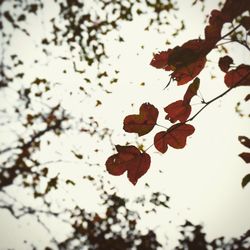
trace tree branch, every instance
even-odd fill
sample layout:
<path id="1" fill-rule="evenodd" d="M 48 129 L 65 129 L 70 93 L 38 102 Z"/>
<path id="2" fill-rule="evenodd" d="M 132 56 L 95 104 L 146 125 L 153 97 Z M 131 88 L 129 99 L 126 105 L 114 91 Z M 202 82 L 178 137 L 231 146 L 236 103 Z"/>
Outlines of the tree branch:
<path id="1" fill-rule="evenodd" d="M 171 126 L 168 130 L 167 128 L 165 135 L 164 133 L 164 136 L 168 133 L 173 131 L 179 127 L 180 126 L 187 123 L 188 122 L 193 120 L 209 105 L 222 97 L 228 93 L 233 89 L 238 86 L 243 81 L 248 77 L 249 77 L 250 73 L 248 73 L 243 77 L 232 87 L 228 89 L 219 95 L 211 99 L 210 101 L 204 103 L 206 104 L 196 113 L 190 118 L 184 122 L 175 125 L 178 125 L 171 129 Z M 154 144 L 153 142 L 147 149 L 143 151 L 145 152 L 151 148 Z"/>

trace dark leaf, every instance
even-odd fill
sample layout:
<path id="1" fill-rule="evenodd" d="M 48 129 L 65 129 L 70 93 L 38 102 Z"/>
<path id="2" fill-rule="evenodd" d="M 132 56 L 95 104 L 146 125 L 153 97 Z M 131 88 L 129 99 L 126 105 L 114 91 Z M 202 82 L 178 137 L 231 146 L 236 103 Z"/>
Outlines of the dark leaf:
<path id="1" fill-rule="evenodd" d="M 247 163 L 250 163 L 250 153 L 244 152 L 238 155 Z"/>
<path id="2" fill-rule="evenodd" d="M 97 99 L 96 104 L 95 106 L 98 107 L 98 106 L 102 105 L 102 103 L 99 99 L 98 101 Z"/>
<path id="3" fill-rule="evenodd" d="M 243 145 L 249 148 L 250 148 L 250 139 L 245 136 L 239 136 L 238 139 L 241 143 Z"/>
<path id="4" fill-rule="evenodd" d="M 206 62 L 206 58 L 204 57 L 199 58 L 199 59 L 192 63 L 182 67 L 178 69 L 173 72 L 172 77 L 177 81 L 177 85 L 182 85 L 187 83 L 197 76 L 202 70 L 204 67 Z"/>
<path id="5" fill-rule="evenodd" d="M 244 16 L 241 20 L 240 22 L 243 27 L 247 30 L 249 30 L 250 28 L 250 17 L 248 16 Z"/>
<path id="6" fill-rule="evenodd" d="M 223 72 L 227 72 L 229 70 L 230 66 L 233 62 L 233 59 L 229 56 L 223 56 L 225 57 L 221 57 L 219 60 L 219 64 L 218 62 L 220 68 Z"/>
<path id="7" fill-rule="evenodd" d="M 245 101 L 249 101 L 250 99 L 250 94 L 248 94 L 244 99 Z"/>
<path id="8" fill-rule="evenodd" d="M 79 159 L 83 159 L 83 155 L 82 154 L 78 154 L 72 150 L 71 152 L 73 153 L 75 157 Z"/>
<path id="9" fill-rule="evenodd" d="M 250 181 L 250 174 L 247 174 L 242 180 L 242 183 L 241 184 L 243 189 Z"/>
<path id="10" fill-rule="evenodd" d="M 239 0 L 235 1 L 233 0 L 229 0 L 225 2 L 224 6 L 221 11 L 226 18 L 227 20 L 227 22 L 231 22 L 234 18 L 238 16 L 244 12 L 248 10 L 249 11 L 250 11 L 250 7 L 249 0 Z"/>
<path id="11" fill-rule="evenodd" d="M 177 46 L 173 49 L 169 49 L 168 51 L 163 51 L 155 55 L 150 64 L 157 68 L 161 68 L 168 71 L 173 71 L 172 78 L 176 80 L 178 85 L 186 84 L 188 82 L 198 75 L 204 67 L 206 62 L 206 54 L 213 48 L 207 47 L 208 43 L 204 40 L 200 39 L 193 39 L 195 40 L 190 40 L 181 46 Z"/>
<path id="12" fill-rule="evenodd" d="M 66 182 L 66 184 L 70 184 L 74 186 L 75 186 L 75 182 L 69 179 L 67 179 Z"/>
<path id="13" fill-rule="evenodd" d="M 205 28 L 205 37 L 208 45 L 209 43 L 209 46 L 214 47 L 218 40 L 220 40 L 221 36 L 221 32 L 222 26 L 214 25 L 207 25 Z"/>

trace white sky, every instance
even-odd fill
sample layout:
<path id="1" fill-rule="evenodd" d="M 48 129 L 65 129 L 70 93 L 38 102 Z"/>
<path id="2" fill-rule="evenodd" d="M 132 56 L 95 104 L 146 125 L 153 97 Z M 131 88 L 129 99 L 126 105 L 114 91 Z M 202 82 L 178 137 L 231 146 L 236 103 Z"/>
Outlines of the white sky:
<path id="1" fill-rule="evenodd" d="M 249 168 L 237 155 L 246 150 L 238 141 L 238 135 L 244 135 L 249 136 L 249 118 L 240 118 L 234 111 L 237 102 L 243 100 L 248 91 L 246 87 L 240 87 L 209 106 L 191 123 L 196 129 L 195 133 L 188 139 L 187 145 L 183 150 L 170 149 L 163 155 L 158 153 L 153 146 L 149 151 L 152 163 L 149 171 L 134 186 L 127 180 L 126 175 L 119 177 L 113 177 L 99 167 L 94 170 L 90 169 L 82 169 L 81 161 L 72 161 L 71 145 L 75 145 L 77 151 L 86 154 L 92 155 L 91 162 L 98 162 L 104 166 L 107 157 L 113 154 L 112 148 L 108 141 L 97 142 L 92 138 L 74 133 L 67 134 L 55 143 L 54 149 L 74 163 L 69 163 L 60 175 L 76 180 L 76 187 L 65 187 L 70 197 L 74 199 L 89 210 L 95 206 L 95 193 L 89 196 L 91 186 L 82 183 L 82 174 L 89 170 L 92 174 L 101 175 L 117 187 L 119 195 L 133 199 L 148 192 L 145 188 L 145 182 L 151 186 L 150 190 L 164 192 L 170 196 L 170 210 L 161 208 L 155 216 L 144 214 L 140 227 L 150 226 L 158 230 L 163 240 L 166 233 L 171 247 L 177 239 L 177 227 L 187 219 L 194 223 L 203 223 L 209 240 L 222 235 L 229 237 L 238 236 L 250 228 L 250 185 L 243 190 L 241 186 L 241 181 L 244 175 L 250 172 Z M 94 116 L 102 126 L 114 129 L 113 139 L 115 143 L 123 145 L 128 141 L 133 142 L 136 136 L 124 133 L 122 129 L 123 118 L 127 115 L 137 113 L 141 104 L 148 101 L 160 110 L 159 123 L 167 126 L 171 125 L 163 119 L 165 115 L 163 108 L 173 101 L 181 99 L 188 85 L 178 87 L 173 82 L 167 90 L 163 90 L 168 80 L 168 73 L 154 68 L 149 65 L 153 53 L 162 50 L 179 45 L 190 39 L 203 37 L 204 15 L 198 7 L 190 8 L 189 1 L 179 1 L 181 9 L 177 16 L 184 19 L 186 26 L 186 31 L 176 38 L 172 38 L 173 27 L 169 27 L 162 35 L 155 31 L 144 32 L 145 23 L 143 19 L 139 19 L 134 22 L 124 24 L 119 31 L 125 43 L 114 42 L 112 35 L 106 37 L 108 52 L 110 56 L 108 69 L 114 67 L 120 71 L 118 83 L 111 86 L 112 94 L 108 95 L 99 89 L 95 89 L 94 82 L 90 98 L 84 98 L 79 94 L 71 96 L 67 93 L 71 90 L 77 90 L 82 83 L 82 78 L 87 76 L 77 76 L 72 74 L 60 75 L 61 67 L 57 62 L 50 62 L 48 66 L 41 68 L 34 68 L 29 72 L 28 77 L 33 80 L 38 71 L 51 79 L 62 82 L 60 86 L 55 89 L 55 99 L 61 98 L 63 106 L 74 115 L 83 117 Z M 6 237 L 0 240 L 0 249 L 15 246 L 18 250 L 23 239 L 28 236 L 31 229 L 34 242 L 38 241 L 46 242 L 46 232 L 34 223 L 25 218 L 18 221 L 13 220 L 6 211 L 0 211 L 1 224 L 6 226 L 0 228 L 0 236 L 4 235 L 9 230 L 16 231 L 17 236 L 15 240 Z M 205 100 L 211 99 L 226 89 L 223 80 L 223 74 L 217 68 L 218 54 L 213 52 L 209 56 L 210 62 L 200 76 L 201 80 L 200 90 Z M 249 63 L 250 57 L 246 50 L 238 46 L 232 47 L 232 56 L 236 64 Z M 30 45 L 17 42 L 20 37 L 16 37 L 17 44 L 11 49 L 21 51 L 29 57 L 36 57 L 36 50 L 30 50 Z M 161 130 L 156 128 L 146 137 L 145 148 L 152 143 L 154 134 Z M 50 159 L 56 159 L 56 154 L 52 154 L 51 148 L 46 149 L 40 154 Z M 217 6 L 217 1 L 209 1 L 209 5 L 206 10 L 206 14 Z M 62 167 L 58 165 L 49 172 L 54 176 Z M 94 108 L 95 100 L 101 100 L 102 106 Z M 211 67 L 213 74 L 217 75 L 216 79 L 210 80 Z M 98 154 L 91 152 L 97 145 L 100 150 Z M 26 203 L 29 199 L 24 195 L 19 198 Z M 166 47 L 165 43 L 167 39 L 171 41 L 171 45 Z M 192 103 L 198 103 L 200 99 L 194 98 Z M 201 105 L 194 105 L 193 109 L 198 110 Z M 130 207 L 136 209 L 136 205 L 130 202 Z M 59 238 L 66 232 L 57 232 Z M 249 104 L 245 108 L 245 112 L 249 111 Z M 140 86 L 141 82 L 145 82 L 145 86 Z M 143 44 L 145 49 L 140 49 Z"/>

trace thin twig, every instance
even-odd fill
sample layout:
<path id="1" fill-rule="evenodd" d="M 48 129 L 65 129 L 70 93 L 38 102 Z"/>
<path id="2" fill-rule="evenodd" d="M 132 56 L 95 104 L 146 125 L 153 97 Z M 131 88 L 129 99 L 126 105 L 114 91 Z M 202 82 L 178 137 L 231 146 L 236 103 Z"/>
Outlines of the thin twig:
<path id="1" fill-rule="evenodd" d="M 241 26 L 241 24 L 239 24 L 231 30 L 220 38 L 220 40 L 221 40 L 233 33 L 233 32 Z"/>
<path id="2" fill-rule="evenodd" d="M 248 77 L 249 77 L 250 73 L 248 73 L 243 77 L 232 87 L 228 89 L 219 95 L 211 99 L 210 101 L 206 102 L 205 103 L 203 107 L 196 113 L 190 118 L 184 122 L 182 122 L 174 125 L 178 125 L 172 128 L 171 126 L 170 128 L 166 130 L 166 132 L 163 137 L 170 132 L 171 132 L 176 129 L 180 126 L 187 123 L 187 122 L 191 121 L 197 117 L 207 106 L 219 99 L 228 93 L 233 89 L 236 87 Z M 145 152 L 151 148 L 154 144 L 153 142 L 149 147 L 144 150 L 144 152 Z"/>

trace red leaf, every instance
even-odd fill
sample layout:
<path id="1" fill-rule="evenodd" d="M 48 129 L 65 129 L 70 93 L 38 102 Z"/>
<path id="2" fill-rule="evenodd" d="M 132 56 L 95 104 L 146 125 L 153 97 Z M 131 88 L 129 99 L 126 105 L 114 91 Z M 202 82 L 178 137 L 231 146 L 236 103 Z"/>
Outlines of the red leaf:
<path id="1" fill-rule="evenodd" d="M 197 45 L 192 43 L 195 41 L 196 44 L 196 39 L 194 40 L 192 40 L 189 41 L 181 46 L 177 46 L 172 50 L 170 51 L 168 59 L 168 65 L 169 65 L 176 69 L 190 64 L 197 60 L 199 47 L 193 47 L 193 45 L 195 46 Z"/>
<path id="2" fill-rule="evenodd" d="M 217 10 L 212 10 L 211 15 L 210 13 L 209 23 L 210 24 L 205 27 L 205 37 L 207 41 L 207 42 L 211 44 L 211 47 L 215 45 L 221 37 L 221 32 L 223 24 L 227 21 L 227 18 L 221 11 Z"/>
<path id="3" fill-rule="evenodd" d="M 241 64 L 235 69 L 227 72 L 224 78 L 224 81 L 227 86 L 228 87 L 230 88 L 238 86 L 250 86 L 250 67 L 249 65 Z"/>
<path id="4" fill-rule="evenodd" d="M 230 63 L 231 64 L 233 63 L 233 59 L 229 56 L 223 56 L 225 57 L 221 57 L 219 60 L 219 64 L 218 62 L 220 68 L 223 72 L 227 72 L 230 67 Z"/>
<path id="5" fill-rule="evenodd" d="M 208 47 L 205 40 L 197 39 L 188 41 L 181 46 L 177 46 L 173 49 L 169 49 L 169 50 L 155 55 L 150 64 L 157 68 L 161 68 L 168 71 L 173 71 L 172 76 L 177 82 L 178 86 L 184 84 L 188 82 L 198 75 L 205 65 L 206 59 L 206 55 L 212 48 Z"/>
<path id="6" fill-rule="evenodd" d="M 149 155 L 148 154 L 144 152 L 145 153 L 140 153 L 140 155 L 137 160 L 134 164 L 135 167 L 132 167 L 128 169 L 128 173 L 127 173 L 129 181 L 135 186 L 139 178 L 141 178 L 148 170 L 149 169 L 151 160 Z"/>
<path id="7" fill-rule="evenodd" d="M 191 106 L 187 103 L 182 100 L 178 100 L 178 101 L 172 103 L 166 107 L 165 106 L 164 110 L 167 114 L 166 119 L 170 120 L 173 124 L 174 123 L 178 120 L 181 122 L 185 122 L 189 116 L 191 112 Z"/>
<path id="8" fill-rule="evenodd" d="M 241 143 L 243 145 L 249 148 L 250 148 L 250 139 L 245 136 L 239 136 L 238 139 Z"/>
<path id="9" fill-rule="evenodd" d="M 170 120 L 173 124 L 174 123 L 178 120 L 181 122 L 185 122 L 190 115 L 191 111 L 190 100 L 191 102 L 192 97 L 196 95 L 199 87 L 200 82 L 199 78 L 196 78 L 189 86 L 184 96 L 184 98 L 185 99 L 176 101 L 170 104 L 166 107 L 165 106 L 164 110 L 167 114 L 166 119 Z"/>
<path id="10" fill-rule="evenodd" d="M 238 155 L 247 163 L 250 163 L 250 153 L 244 152 Z"/>
<path id="11" fill-rule="evenodd" d="M 232 0 L 227 0 L 225 3 L 223 9 L 222 7 L 222 12 L 225 17 L 227 17 L 227 21 L 230 22 L 236 17 L 243 13 L 244 12 L 248 10 L 249 11 L 250 11 L 250 7 L 249 0 L 236 0 L 238 1 Z"/>
<path id="12" fill-rule="evenodd" d="M 168 147 L 168 145 L 165 139 L 166 139 L 167 133 L 166 131 L 162 131 L 160 132 L 159 132 L 155 135 L 154 140 L 154 144 L 156 149 L 162 153 L 165 153 L 167 151 Z"/>
<path id="13" fill-rule="evenodd" d="M 222 26 L 226 21 L 227 23 L 228 18 L 220 11 L 215 9 L 211 11 L 209 20 L 209 24 L 213 25 Z"/>
<path id="14" fill-rule="evenodd" d="M 138 133 L 139 137 L 140 136 L 144 135 L 150 132 L 154 127 L 157 121 L 159 110 L 152 105 L 148 103 L 145 103 L 141 105 L 139 115 L 133 114 L 135 115 L 129 115 L 125 117 L 123 129 L 127 132 L 134 133 Z"/>
<path id="15" fill-rule="evenodd" d="M 172 51 L 171 49 L 167 51 L 162 51 L 156 54 L 154 54 L 154 56 L 150 63 L 150 65 L 154 67 L 159 69 L 160 68 L 165 68 L 167 66 L 168 62 L 169 53 Z"/>
<path id="16" fill-rule="evenodd" d="M 197 76 L 202 70 L 204 67 L 206 62 L 206 58 L 204 57 L 199 58 L 199 59 L 192 63 L 175 70 L 172 75 L 173 78 L 177 81 L 177 85 L 182 85 L 187 83 Z"/>
<path id="17" fill-rule="evenodd" d="M 220 41 L 221 35 L 222 26 L 214 25 L 210 25 L 212 24 L 205 26 L 205 38 L 207 42 L 208 45 L 209 43 L 209 47 L 213 48 L 218 41 L 219 39 Z"/>
<path id="18" fill-rule="evenodd" d="M 154 139 L 154 144 L 157 149 L 161 152 L 164 153 L 167 151 L 168 145 L 174 148 L 179 149 L 185 147 L 187 137 L 194 133 L 195 130 L 193 126 L 188 124 L 177 124 L 172 126 L 166 131 L 162 131 L 156 134 L 155 138 Z"/>
<path id="19" fill-rule="evenodd" d="M 198 77 L 194 79 L 194 80 L 189 86 L 185 94 L 183 99 L 185 103 L 188 103 L 189 104 L 191 100 L 193 97 L 193 96 L 197 95 L 197 92 L 199 88 L 200 83 L 200 79 Z"/>
<path id="20" fill-rule="evenodd" d="M 150 161 L 150 156 L 146 153 L 145 152 L 141 153 L 139 149 L 134 146 L 123 146 L 117 145 L 116 148 L 118 152 L 118 153 L 113 155 L 108 158 L 105 165 L 107 170 L 111 175 L 115 175 L 116 176 L 121 175 L 126 171 L 127 171 L 127 175 L 130 182 L 135 186 L 139 178 L 143 176 L 147 171 L 149 169 L 151 160 Z"/>

